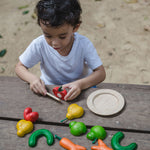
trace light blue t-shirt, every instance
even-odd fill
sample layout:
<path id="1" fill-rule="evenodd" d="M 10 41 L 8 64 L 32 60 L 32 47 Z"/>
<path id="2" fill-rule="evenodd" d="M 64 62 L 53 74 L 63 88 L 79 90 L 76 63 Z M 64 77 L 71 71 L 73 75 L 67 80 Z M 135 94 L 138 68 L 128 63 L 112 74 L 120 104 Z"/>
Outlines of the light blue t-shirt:
<path id="1" fill-rule="evenodd" d="M 70 52 L 67 56 L 63 56 L 61 55 L 46 42 L 44 35 L 42 35 L 37 38 L 31 42 L 31 43 L 24 52 L 19 58 L 22 63 L 23 64 L 28 68 L 32 67 L 39 62 L 40 62 L 41 75 L 41 79 L 45 82 L 46 85 L 62 85 L 85 77 L 92 73 L 92 69 L 93 70 L 102 65 L 101 59 L 98 55 L 96 50 L 93 45 L 89 40 L 88 38 L 77 33 L 75 33 L 74 36 L 74 42 L 72 48 Z"/>

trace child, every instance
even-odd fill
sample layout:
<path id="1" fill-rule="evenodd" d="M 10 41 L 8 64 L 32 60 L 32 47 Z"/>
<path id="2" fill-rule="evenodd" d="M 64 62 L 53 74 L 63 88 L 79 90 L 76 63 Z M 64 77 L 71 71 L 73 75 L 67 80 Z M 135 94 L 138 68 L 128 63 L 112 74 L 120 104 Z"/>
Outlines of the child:
<path id="1" fill-rule="evenodd" d="M 85 37 L 77 33 L 81 23 L 80 16 L 82 11 L 78 0 L 40 0 L 37 4 L 36 9 L 38 18 L 38 22 L 44 34 L 40 36 L 31 42 L 31 43 L 20 57 L 15 69 L 16 74 L 23 80 L 30 84 L 30 89 L 37 94 L 41 94 L 45 96 L 47 92 L 45 86 L 46 85 L 62 85 L 62 89 L 68 88 L 70 89 L 64 99 L 67 100 L 72 100 L 80 94 L 82 90 L 90 87 L 96 85 L 101 82 L 105 79 L 105 71 L 101 61 L 92 43 Z M 32 68 L 36 63 L 40 62 L 41 76 L 40 78 L 28 71 L 28 68 Z"/>

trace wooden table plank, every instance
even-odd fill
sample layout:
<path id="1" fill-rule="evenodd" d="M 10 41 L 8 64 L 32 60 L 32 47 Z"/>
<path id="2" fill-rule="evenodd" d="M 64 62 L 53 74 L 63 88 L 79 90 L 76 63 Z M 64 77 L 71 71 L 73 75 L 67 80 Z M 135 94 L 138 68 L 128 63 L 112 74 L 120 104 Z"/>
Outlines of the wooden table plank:
<path id="1" fill-rule="evenodd" d="M 58 122 L 66 117 L 67 110 L 68 106 L 72 103 L 76 103 L 84 108 L 85 112 L 84 117 L 75 120 L 77 121 L 82 121 L 87 125 L 92 126 L 97 124 L 106 127 L 119 128 L 132 129 L 139 130 L 150 131 L 149 125 L 150 123 L 149 117 L 150 113 L 150 86 L 136 85 L 113 84 L 105 83 L 100 84 L 97 89 L 91 88 L 82 92 L 80 96 L 75 100 L 71 102 L 66 102 L 60 103 L 55 101 L 48 97 L 44 97 L 33 94 L 29 89 L 29 85 L 25 83 L 19 79 L 15 77 L 0 77 L 0 117 L 17 118 L 23 118 L 23 112 L 26 107 L 31 107 L 35 111 L 39 112 L 40 120 L 50 122 Z M 119 114 L 115 116 L 108 117 L 104 117 L 96 115 L 89 110 L 86 104 L 87 97 L 94 91 L 98 89 L 103 89 L 107 88 L 116 90 L 122 94 L 126 101 L 126 106 L 123 111 Z M 51 92 L 52 86 L 48 86 Z"/>
<path id="2" fill-rule="evenodd" d="M 10 150 L 14 149 L 18 150 L 20 149 L 22 150 L 33 149 L 28 146 L 28 140 L 31 133 L 27 134 L 26 136 L 21 138 L 17 136 L 16 131 L 17 133 L 16 127 L 17 121 L 12 121 L 0 120 L 0 130 L 1 128 L 0 137 L 0 149 L 5 149 Z M 50 130 L 53 134 L 56 134 L 61 137 L 66 137 L 73 141 L 75 143 L 84 146 L 89 150 L 92 145 L 93 147 L 93 145 L 90 140 L 89 141 L 86 137 L 86 135 L 90 130 L 89 128 L 87 132 L 87 133 L 81 136 L 77 137 L 74 136 L 70 134 L 70 130 L 69 127 L 58 126 L 41 124 L 34 124 L 34 130 L 32 131 L 36 131 L 38 129 L 46 129 Z M 123 132 L 125 136 L 121 143 L 122 147 L 123 146 L 127 145 L 133 142 L 136 142 L 138 145 L 138 150 L 148 150 L 150 147 L 149 143 L 150 135 L 150 134 L 135 133 Z M 56 138 L 55 141 L 55 143 L 51 146 L 49 146 L 47 145 L 45 137 L 41 137 L 38 141 L 37 145 L 35 148 L 36 150 L 40 150 L 42 149 L 47 150 L 51 149 L 56 150 L 63 150 L 63 148 L 59 146 L 59 142 Z M 111 140 L 112 136 L 118 131 L 110 131 L 106 130 L 107 134 L 107 136 L 104 141 L 110 148 L 111 146 Z M 98 143 L 94 144 L 95 145 Z"/>

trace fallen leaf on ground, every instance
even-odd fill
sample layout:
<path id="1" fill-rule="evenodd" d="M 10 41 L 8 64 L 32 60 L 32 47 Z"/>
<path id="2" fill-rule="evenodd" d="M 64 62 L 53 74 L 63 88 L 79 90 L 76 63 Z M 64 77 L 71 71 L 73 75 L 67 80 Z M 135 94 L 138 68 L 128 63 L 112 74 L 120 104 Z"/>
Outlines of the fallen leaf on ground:
<path id="1" fill-rule="evenodd" d="M 30 16 L 34 19 L 38 18 L 37 17 L 36 13 L 34 13 Z"/>
<path id="2" fill-rule="evenodd" d="M 6 54 L 7 50 L 5 49 L 4 49 L 0 51 L 0 57 L 2 57 Z"/>
<path id="3" fill-rule="evenodd" d="M 139 1 L 137 0 L 125 0 L 125 2 L 130 3 L 137 3 Z"/>
<path id="4" fill-rule="evenodd" d="M 5 72 L 5 68 L 1 67 L 0 73 L 1 73 Z"/>
<path id="5" fill-rule="evenodd" d="M 145 25 L 144 28 L 145 31 L 150 31 L 150 25 Z"/>
<path id="6" fill-rule="evenodd" d="M 18 7 L 18 9 L 23 9 L 29 7 L 29 5 L 26 5 Z"/>
<path id="7" fill-rule="evenodd" d="M 25 10 L 27 11 L 23 11 L 22 14 L 24 15 L 29 13 L 29 10 Z"/>
<path id="8" fill-rule="evenodd" d="M 105 27 L 105 24 L 98 24 L 98 27 L 103 28 Z"/>

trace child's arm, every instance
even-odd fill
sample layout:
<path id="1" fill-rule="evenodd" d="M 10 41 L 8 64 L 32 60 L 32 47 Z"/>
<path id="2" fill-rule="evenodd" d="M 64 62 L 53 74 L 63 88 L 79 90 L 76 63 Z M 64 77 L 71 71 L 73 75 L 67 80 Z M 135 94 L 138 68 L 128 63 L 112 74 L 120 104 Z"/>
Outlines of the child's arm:
<path id="1" fill-rule="evenodd" d="M 46 91 L 47 93 L 44 82 L 39 78 L 30 72 L 28 70 L 23 64 L 19 61 L 15 68 L 15 71 L 18 77 L 19 77 L 23 80 L 29 83 L 30 85 L 30 89 L 34 92 L 38 94 L 46 95 Z"/>
<path id="2" fill-rule="evenodd" d="M 85 89 L 86 89 L 95 85 L 96 85 L 101 82 L 104 81 L 104 80 L 106 76 L 105 70 L 102 64 L 101 66 L 97 68 L 94 71 L 93 69 L 93 73 L 87 77 L 86 77 L 82 79 L 80 79 L 76 81 L 63 85 L 63 90 L 64 88 L 68 88 L 70 89 L 68 93 L 67 94 L 64 99 L 67 100 L 72 100 L 78 96 L 84 88 Z"/>

